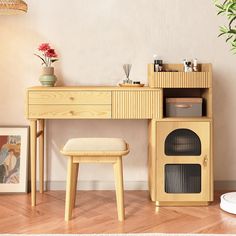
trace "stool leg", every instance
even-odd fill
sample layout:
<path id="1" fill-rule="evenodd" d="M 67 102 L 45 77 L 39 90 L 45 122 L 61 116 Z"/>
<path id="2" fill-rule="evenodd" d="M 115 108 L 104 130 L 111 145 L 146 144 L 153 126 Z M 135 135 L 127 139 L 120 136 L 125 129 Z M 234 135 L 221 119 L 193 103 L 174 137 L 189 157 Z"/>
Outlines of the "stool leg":
<path id="1" fill-rule="evenodd" d="M 118 219 L 119 221 L 123 221 L 125 217 L 124 206 L 124 198 L 123 181 L 123 172 L 122 161 L 122 157 L 119 157 L 115 163 L 113 164 L 114 170 L 115 179 L 116 189 L 116 197 L 117 203 Z"/>
<path id="2" fill-rule="evenodd" d="M 73 188 L 72 193 L 73 191 L 72 197 L 72 201 L 71 199 L 72 204 L 72 208 L 75 208 L 76 197 L 77 187 L 78 171 L 79 169 L 79 163 L 75 163 L 77 164 L 73 164 L 73 178 L 72 176 L 73 182 L 73 186 L 72 186 Z"/>
<path id="3" fill-rule="evenodd" d="M 71 219 L 72 215 L 72 208 L 73 210 L 72 201 L 73 197 L 72 197 L 74 193 L 73 189 L 74 183 L 74 178 L 73 180 L 75 168 L 74 167 L 75 164 L 73 164 L 73 157 L 69 157 L 68 159 L 67 174 L 67 178 L 66 195 L 65 213 L 65 220 L 68 221 Z"/>

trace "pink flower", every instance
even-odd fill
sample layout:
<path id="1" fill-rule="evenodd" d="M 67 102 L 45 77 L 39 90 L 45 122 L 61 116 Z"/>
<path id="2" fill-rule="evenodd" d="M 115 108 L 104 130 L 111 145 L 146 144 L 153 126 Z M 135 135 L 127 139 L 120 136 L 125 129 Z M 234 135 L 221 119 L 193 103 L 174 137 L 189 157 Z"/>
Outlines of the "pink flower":
<path id="1" fill-rule="evenodd" d="M 38 48 L 38 49 L 40 52 L 39 56 L 38 54 L 33 54 L 36 56 L 42 61 L 42 65 L 45 65 L 47 67 L 51 67 L 54 62 L 58 61 L 58 56 L 56 52 L 55 53 L 55 49 L 51 48 L 52 47 L 48 44 L 50 43 L 42 43 Z"/>
<path id="2" fill-rule="evenodd" d="M 38 50 L 41 51 L 45 52 L 51 49 L 49 44 L 47 43 L 43 43 L 39 46 Z"/>
<path id="3" fill-rule="evenodd" d="M 58 57 L 58 56 L 55 51 L 54 49 L 48 49 L 45 53 L 46 56 L 50 58 L 54 58 Z"/>

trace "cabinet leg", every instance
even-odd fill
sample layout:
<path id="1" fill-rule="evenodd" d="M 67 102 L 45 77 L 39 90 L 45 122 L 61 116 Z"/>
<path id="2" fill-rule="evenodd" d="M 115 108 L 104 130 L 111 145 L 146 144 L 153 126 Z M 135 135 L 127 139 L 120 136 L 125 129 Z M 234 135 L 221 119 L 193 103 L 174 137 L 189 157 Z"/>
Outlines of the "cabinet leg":
<path id="1" fill-rule="evenodd" d="M 37 125 L 37 121 L 35 120 L 31 120 L 30 123 L 30 143 L 31 151 L 30 149 L 31 161 L 31 202 L 32 206 L 35 206 L 36 204 L 36 162 L 37 144 Z"/>

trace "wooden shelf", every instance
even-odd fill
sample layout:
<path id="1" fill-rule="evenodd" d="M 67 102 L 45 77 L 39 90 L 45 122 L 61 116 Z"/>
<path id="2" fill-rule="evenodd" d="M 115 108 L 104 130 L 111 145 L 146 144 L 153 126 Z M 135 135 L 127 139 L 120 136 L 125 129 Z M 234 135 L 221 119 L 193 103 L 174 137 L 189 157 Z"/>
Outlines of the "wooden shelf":
<path id="1" fill-rule="evenodd" d="M 149 63 L 148 68 L 148 74 L 149 86 L 155 88 L 211 88 L 212 86 L 212 73 L 211 64 L 200 64 L 199 67 L 201 71 L 202 72 L 184 72 L 183 69 L 183 65 L 181 64 L 165 64 L 163 65 L 163 69 L 168 71 L 171 70 L 175 70 L 179 72 L 154 72 L 154 65 Z"/>

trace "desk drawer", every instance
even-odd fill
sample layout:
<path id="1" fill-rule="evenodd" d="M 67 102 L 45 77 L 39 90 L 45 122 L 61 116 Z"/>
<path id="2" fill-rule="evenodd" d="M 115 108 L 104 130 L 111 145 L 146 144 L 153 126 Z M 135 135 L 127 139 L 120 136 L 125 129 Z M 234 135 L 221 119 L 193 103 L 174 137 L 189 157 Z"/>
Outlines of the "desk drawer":
<path id="1" fill-rule="evenodd" d="M 84 104 L 111 104 L 111 92 L 95 91 L 30 91 L 28 95 L 29 103 L 30 104 Z"/>
<path id="2" fill-rule="evenodd" d="M 111 117 L 111 105 L 29 105 L 29 118 L 36 118 L 41 119 L 39 118 L 48 119 L 110 119 Z"/>
<path id="3" fill-rule="evenodd" d="M 142 91 L 144 90 L 130 91 L 115 91 L 113 92 L 112 101 L 112 118 L 115 119 L 156 119 L 162 117 L 162 101 L 161 90 L 155 89 L 157 90 L 148 90 Z"/>

